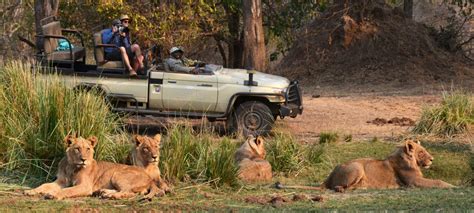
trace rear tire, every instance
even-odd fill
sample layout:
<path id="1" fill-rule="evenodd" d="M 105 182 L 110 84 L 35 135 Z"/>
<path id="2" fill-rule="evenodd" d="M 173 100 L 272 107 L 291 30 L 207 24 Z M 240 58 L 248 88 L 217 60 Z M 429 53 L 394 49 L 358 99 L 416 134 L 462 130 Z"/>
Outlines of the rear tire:
<path id="1" fill-rule="evenodd" d="M 227 121 L 227 128 L 230 132 L 245 136 L 252 135 L 264 135 L 268 134 L 271 130 L 273 126 L 275 120 L 269 107 L 262 102 L 254 101 L 248 101 L 242 103 L 236 107 L 235 111 L 231 113 Z"/>

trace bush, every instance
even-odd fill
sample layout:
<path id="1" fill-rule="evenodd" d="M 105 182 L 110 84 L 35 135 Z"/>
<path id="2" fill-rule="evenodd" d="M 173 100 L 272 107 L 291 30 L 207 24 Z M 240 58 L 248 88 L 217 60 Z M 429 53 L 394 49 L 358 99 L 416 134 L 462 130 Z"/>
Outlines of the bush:
<path id="1" fill-rule="evenodd" d="M 197 135 L 193 132 L 192 128 L 188 126 L 174 126 L 168 131 L 168 135 L 161 150 L 161 169 L 164 178 L 172 182 L 179 181 L 185 181 L 191 179 L 200 182 L 210 182 L 218 186 L 226 184 L 230 186 L 237 186 L 238 182 L 237 175 L 238 169 L 234 161 L 234 155 L 237 148 L 236 144 L 226 137 L 219 141 L 215 141 L 211 138 L 214 136 L 205 133 Z"/>
<path id="2" fill-rule="evenodd" d="M 431 133 L 439 135 L 450 136 L 464 132 L 469 126 L 474 124 L 474 106 L 472 103 L 472 96 L 468 94 L 458 91 L 454 91 L 450 92 L 444 92 L 441 104 L 435 107 L 424 108 L 420 119 L 412 131 L 418 134 Z"/>
<path id="3" fill-rule="evenodd" d="M 282 172 L 288 175 L 294 172 L 298 172 L 303 169 L 305 153 L 303 147 L 298 143 L 295 140 L 291 135 L 283 133 L 276 133 L 273 139 L 266 142 L 266 150 L 267 154 L 266 158 L 271 165 L 274 172 Z"/>
<path id="4" fill-rule="evenodd" d="M 334 143 L 338 141 L 339 137 L 338 133 L 334 132 L 321 132 L 320 135 L 319 143 L 321 144 L 330 143 Z"/>
<path id="5" fill-rule="evenodd" d="M 0 158 L 4 163 L 0 168 L 19 171 L 30 176 L 43 177 L 55 170 L 56 163 L 64 156 L 64 149 L 63 138 L 70 133 L 76 133 L 81 137 L 97 136 L 99 141 L 95 154 L 96 159 L 114 161 L 122 161 L 129 149 L 127 143 L 116 142 L 117 137 L 112 135 L 123 134 L 119 129 L 119 118 L 110 112 L 106 104 L 102 98 L 91 93 L 76 92 L 64 86 L 58 75 L 52 75 L 44 76 L 36 72 L 36 70 L 31 71 L 30 66 L 16 62 L 10 62 L 4 67 L 0 68 L 0 117 Z M 54 177 L 53 173 L 48 177 Z"/>

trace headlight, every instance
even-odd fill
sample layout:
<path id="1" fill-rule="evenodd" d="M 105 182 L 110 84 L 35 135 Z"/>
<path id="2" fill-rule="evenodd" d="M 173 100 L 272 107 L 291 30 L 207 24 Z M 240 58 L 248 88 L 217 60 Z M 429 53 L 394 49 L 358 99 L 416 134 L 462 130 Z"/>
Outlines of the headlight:
<path id="1" fill-rule="evenodd" d="M 273 89 L 273 93 L 276 93 L 284 95 L 286 93 L 287 89 L 288 88 L 285 88 L 281 89 Z"/>

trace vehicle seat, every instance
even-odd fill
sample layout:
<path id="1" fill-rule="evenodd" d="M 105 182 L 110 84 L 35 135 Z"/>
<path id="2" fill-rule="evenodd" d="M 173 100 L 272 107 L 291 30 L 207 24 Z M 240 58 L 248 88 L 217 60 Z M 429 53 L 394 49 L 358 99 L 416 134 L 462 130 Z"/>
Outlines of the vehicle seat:
<path id="1" fill-rule="evenodd" d="M 93 42 L 94 40 L 94 53 L 97 66 L 98 69 L 116 69 L 125 70 L 125 68 L 123 60 L 119 61 L 109 61 L 105 60 L 105 55 L 104 48 L 108 45 L 102 43 L 102 33 L 106 30 L 101 30 L 101 31 L 94 33 L 93 38 L 94 36 Z"/>
<path id="2" fill-rule="evenodd" d="M 82 62 L 85 63 L 85 49 L 83 43 L 82 37 L 78 31 L 72 30 L 62 29 L 58 20 L 51 21 L 53 22 L 42 25 L 42 34 L 37 36 L 43 38 L 43 52 L 45 57 L 47 61 L 51 62 L 66 63 L 71 63 L 73 67 L 75 61 L 82 59 Z M 55 50 L 58 46 L 58 39 L 64 39 L 68 41 L 71 45 L 72 43 L 68 38 L 63 36 L 63 32 L 69 33 L 73 33 L 77 35 L 81 40 L 82 46 L 78 47 L 76 44 L 72 49 L 62 50 Z"/>

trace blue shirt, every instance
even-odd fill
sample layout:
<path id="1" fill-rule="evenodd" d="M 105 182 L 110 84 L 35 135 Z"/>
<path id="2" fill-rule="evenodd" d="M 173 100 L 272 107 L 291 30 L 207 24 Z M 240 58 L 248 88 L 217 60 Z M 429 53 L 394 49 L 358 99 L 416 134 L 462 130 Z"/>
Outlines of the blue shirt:
<path id="1" fill-rule="evenodd" d="M 118 47 L 124 47 L 129 48 L 131 47 L 130 38 L 128 34 L 127 33 L 125 37 L 122 37 L 117 34 L 115 34 L 113 33 L 111 28 L 104 30 L 104 32 L 102 34 L 102 43 L 105 44 L 114 44 Z M 111 53 L 114 49 L 115 48 L 107 47 L 103 50 L 107 53 Z"/>

